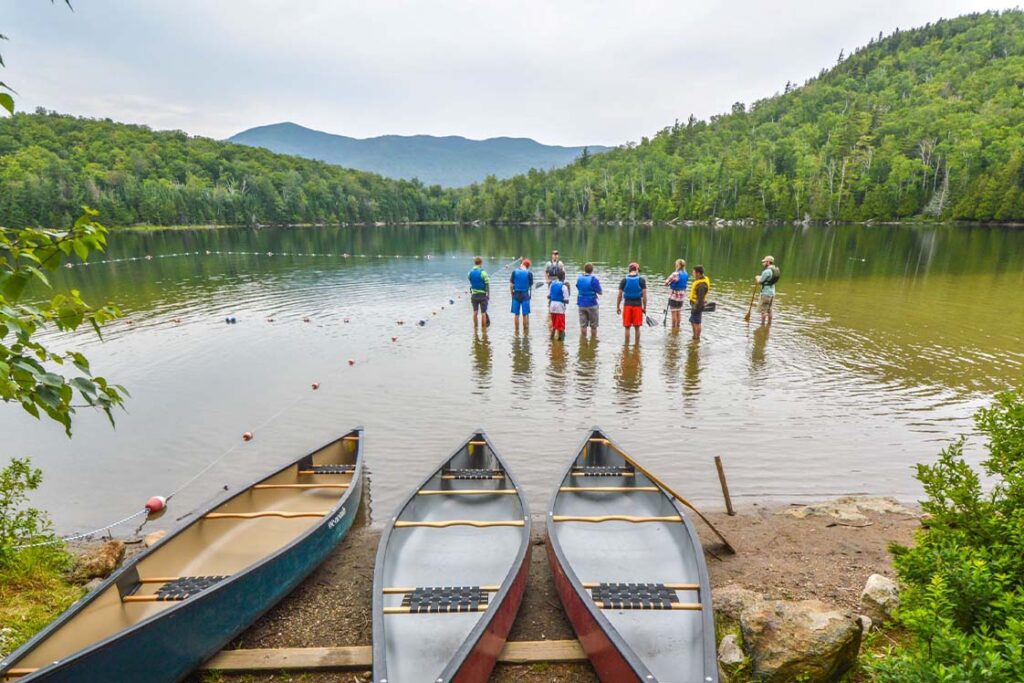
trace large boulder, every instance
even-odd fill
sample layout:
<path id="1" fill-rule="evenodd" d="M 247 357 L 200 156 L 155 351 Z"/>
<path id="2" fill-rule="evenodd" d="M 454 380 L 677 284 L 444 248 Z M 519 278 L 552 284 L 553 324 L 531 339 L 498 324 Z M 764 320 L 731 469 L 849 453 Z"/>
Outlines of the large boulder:
<path id="1" fill-rule="evenodd" d="M 882 623 L 891 620 L 894 611 L 900 604 L 898 585 L 892 580 L 880 574 L 872 574 L 868 579 L 860 597 L 863 612 L 873 620 Z"/>
<path id="2" fill-rule="evenodd" d="M 835 680 L 855 663 L 861 642 L 861 625 L 852 613 L 837 609 L 817 600 L 795 601 L 768 601 L 755 604 L 742 612 L 740 621 L 745 648 L 751 660 L 751 674 L 758 680 L 780 683 L 797 680 L 813 683 L 827 683 Z"/>
<path id="3" fill-rule="evenodd" d="M 741 613 L 747 608 L 765 600 L 765 596 L 754 591 L 735 584 L 731 584 L 720 588 L 714 589 L 712 595 L 713 608 L 716 616 L 723 616 L 734 621 L 739 621 Z"/>
<path id="4" fill-rule="evenodd" d="M 94 578 L 104 578 L 110 575 L 119 565 L 125 555 L 125 544 L 119 540 L 108 540 L 98 547 L 87 550 L 77 556 L 73 572 L 74 578 L 82 583 Z"/>

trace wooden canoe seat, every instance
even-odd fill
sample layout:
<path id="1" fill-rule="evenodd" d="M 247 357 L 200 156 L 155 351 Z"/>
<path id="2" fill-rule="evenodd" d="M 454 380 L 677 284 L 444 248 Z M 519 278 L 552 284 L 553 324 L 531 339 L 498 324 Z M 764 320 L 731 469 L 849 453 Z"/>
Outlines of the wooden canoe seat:
<path id="1" fill-rule="evenodd" d="M 473 446 L 486 446 L 488 442 L 481 440 L 472 440 L 468 442 L 468 445 Z"/>
<path id="2" fill-rule="evenodd" d="M 349 484 L 259 484 L 253 486 L 252 489 L 266 490 L 269 489 L 345 489 L 349 488 Z"/>
<path id="3" fill-rule="evenodd" d="M 504 473 L 502 470 L 484 469 L 452 469 L 450 470 L 442 470 L 441 475 L 441 479 L 446 480 L 455 480 L 459 479 L 472 480 L 495 479 L 504 479 Z"/>
<path id="4" fill-rule="evenodd" d="M 609 466 L 582 466 L 578 467 L 574 467 L 571 472 L 572 476 L 579 476 L 630 477 L 635 476 L 635 470 L 631 467 Z"/>
<path id="5" fill-rule="evenodd" d="M 212 575 L 210 576 L 180 577 L 170 578 L 159 588 L 155 594 L 139 595 L 127 595 L 122 598 L 122 602 L 148 602 L 179 601 L 184 600 L 207 589 L 228 577 L 227 575 Z M 157 581 L 150 579 L 139 583 L 152 583 Z"/>
<path id="6" fill-rule="evenodd" d="M 676 523 L 682 523 L 682 518 L 678 516 L 643 516 L 621 515 L 587 516 L 561 515 L 554 515 L 551 519 L 555 522 L 580 522 L 599 523 L 611 521 L 621 521 L 633 523 L 659 522 Z"/>
<path id="7" fill-rule="evenodd" d="M 666 584 L 652 583 L 599 583 L 590 588 L 591 594 L 596 606 L 602 609 L 661 610 L 702 610 L 700 603 L 684 603 L 678 602 L 677 590 Z"/>
<path id="8" fill-rule="evenodd" d="M 409 592 L 405 593 L 400 607 L 384 607 L 384 614 L 421 613 L 450 613 L 477 612 L 486 610 L 489 603 L 489 592 L 484 587 L 476 586 L 444 586 L 442 587 L 418 587 Z"/>
<path id="9" fill-rule="evenodd" d="M 403 594 L 410 593 L 421 589 L 414 587 L 386 587 L 382 589 L 382 594 Z M 487 592 L 496 592 L 500 590 L 500 586 L 494 585 L 489 586 L 479 586 L 479 590 Z"/>
<path id="10" fill-rule="evenodd" d="M 426 490 L 417 491 L 417 495 L 423 496 L 436 495 L 487 495 L 491 494 L 500 495 L 517 495 L 516 489 L 450 489 Z"/>
<path id="11" fill-rule="evenodd" d="M 298 470 L 298 474 L 303 475 L 326 474 L 352 474 L 355 470 L 355 464 L 342 464 L 340 465 L 315 465 L 308 469 L 302 469 Z"/>
<path id="12" fill-rule="evenodd" d="M 432 521 L 396 521 L 393 527 L 398 528 L 425 527 L 428 528 L 445 528 L 455 526 L 469 526 L 478 528 L 499 527 L 512 526 L 521 527 L 525 525 L 524 520 L 520 519 L 518 520 L 454 520 Z"/>
<path id="13" fill-rule="evenodd" d="M 653 584 L 639 584 L 596 582 L 583 582 L 583 587 L 587 589 L 593 589 L 601 586 L 616 585 L 659 585 L 677 591 L 700 591 L 700 585 L 695 583 L 675 583 Z"/>
<path id="14" fill-rule="evenodd" d="M 288 519 L 301 518 L 317 518 L 322 517 L 329 513 L 329 510 L 320 512 L 302 512 L 280 511 L 266 511 L 246 513 L 242 512 L 233 513 L 229 512 L 222 513 L 212 512 L 205 515 L 203 519 L 251 519 L 273 517 Z"/>
<path id="15" fill-rule="evenodd" d="M 559 488 L 559 492 L 582 492 L 595 493 L 618 492 L 660 492 L 659 488 L 655 486 L 597 486 L 587 487 L 563 486 Z"/>

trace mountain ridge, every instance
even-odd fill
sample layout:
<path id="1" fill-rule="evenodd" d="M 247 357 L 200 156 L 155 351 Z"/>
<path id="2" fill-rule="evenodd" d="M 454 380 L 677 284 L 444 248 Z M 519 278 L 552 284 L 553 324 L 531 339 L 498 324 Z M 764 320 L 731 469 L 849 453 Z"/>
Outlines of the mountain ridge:
<path id="1" fill-rule="evenodd" d="M 532 169 L 548 170 L 572 163 L 585 149 L 593 153 L 608 150 L 603 146 L 573 146 L 547 145 L 526 137 L 499 136 L 477 140 L 458 135 L 438 136 L 424 134 L 408 135 L 391 134 L 364 138 L 358 138 L 317 130 L 288 121 L 246 129 L 228 138 L 226 142 L 264 148 L 277 153 L 290 154 L 399 179 L 417 179 L 427 185 L 440 185 L 444 187 L 460 187 L 483 181 L 490 175 L 502 179 L 525 173 Z"/>

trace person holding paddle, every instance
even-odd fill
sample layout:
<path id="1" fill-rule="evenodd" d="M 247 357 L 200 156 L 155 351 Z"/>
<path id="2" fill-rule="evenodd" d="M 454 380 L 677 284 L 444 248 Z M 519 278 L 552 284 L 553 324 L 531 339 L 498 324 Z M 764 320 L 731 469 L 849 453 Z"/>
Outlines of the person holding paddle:
<path id="1" fill-rule="evenodd" d="M 489 276 L 482 268 L 483 258 L 477 255 L 474 259 L 474 268 L 467 274 L 470 285 L 471 302 L 473 313 L 473 323 L 476 328 L 478 324 L 478 312 L 484 325 L 489 327 L 490 321 L 487 311 L 489 300 Z"/>
<path id="2" fill-rule="evenodd" d="M 672 320 L 672 329 L 677 330 L 680 326 L 682 309 L 687 295 L 689 275 L 686 269 L 686 264 L 684 259 L 677 259 L 675 263 L 675 271 L 666 279 L 664 284 L 670 287 L 670 293 L 668 303 L 668 308 L 671 312 Z"/>
<path id="3" fill-rule="evenodd" d="M 511 275 L 509 288 L 512 299 L 511 311 L 514 316 L 515 332 L 519 331 L 520 314 L 523 318 L 523 329 L 526 333 L 529 329 L 530 302 L 534 281 L 533 273 L 530 269 L 531 261 L 524 258 L 521 262 L 520 267 L 514 270 Z"/>
<path id="4" fill-rule="evenodd" d="M 755 283 L 761 285 L 761 291 L 759 303 L 759 308 L 761 319 L 761 325 L 764 326 L 766 322 L 770 325 L 772 321 L 772 314 L 773 302 L 775 294 L 775 285 L 780 278 L 781 273 L 779 268 L 774 264 L 774 257 L 770 255 L 766 255 L 762 260 L 762 272 L 755 279 Z"/>
<path id="5" fill-rule="evenodd" d="M 691 306 L 690 322 L 693 330 L 693 339 L 698 340 L 700 339 L 702 327 L 702 316 L 706 303 L 706 298 L 710 290 L 710 278 L 706 276 L 702 265 L 696 265 L 693 270 L 694 280 L 692 283 L 689 298 Z"/>
<path id="6" fill-rule="evenodd" d="M 635 330 L 635 342 L 640 343 L 640 330 L 646 314 L 647 300 L 647 284 L 645 279 L 639 275 L 640 265 L 635 262 L 629 264 L 627 276 L 620 281 L 617 303 L 617 314 L 622 314 L 625 331 L 625 344 L 629 342 L 629 331 L 631 327 Z"/>

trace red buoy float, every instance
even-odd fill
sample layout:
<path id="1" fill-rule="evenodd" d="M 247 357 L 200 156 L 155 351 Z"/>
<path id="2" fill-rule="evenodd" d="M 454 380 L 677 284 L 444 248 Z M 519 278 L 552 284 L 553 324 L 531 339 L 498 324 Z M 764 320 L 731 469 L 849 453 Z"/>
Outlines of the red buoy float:
<path id="1" fill-rule="evenodd" d="M 348 365 L 351 366 L 353 366 L 355 362 L 355 360 L 353 359 L 349 359 L 348 361 Z"/>
<path id="2" fill-rule="evenodd" d="M 253 439 L 253 433 L 249 431 L 243 433 L 242 437 L 243 441 L 249 441 Z"/>
<path id="3" fill-rule="evenodd" d="M 145 508 L 149 514 L 154 514 L 163 511 L 166 507 L 166 498 L 162 496 L 154 496 L 149 499 L 145 505 Z"/>
<path id="4" fill-rule="evenodd" d="M 314 390 L 318 390 L 320 386 L 320 384 L 319 382 L 316 382 L 312 383 L 312 389 Z"/>

